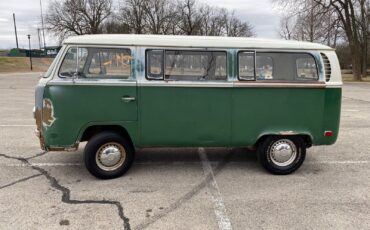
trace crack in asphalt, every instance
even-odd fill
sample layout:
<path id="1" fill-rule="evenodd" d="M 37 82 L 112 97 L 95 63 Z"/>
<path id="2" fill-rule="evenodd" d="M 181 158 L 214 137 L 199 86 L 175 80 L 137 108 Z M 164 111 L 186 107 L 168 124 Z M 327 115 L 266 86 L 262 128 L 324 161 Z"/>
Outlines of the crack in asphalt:
<path id="1" fill-rule="evenodd" d="M 33 159 L 44 155 L 48 152 L 46 151 L 39 153 L 33 156 L 26 158 L 24 159 L 28 160 Z"/>
<path id="2" fill-rule="evenodd" d="M 198 184 L 194 187 L 188 192 L 178 199 L 168 207 L 164 209 L 160 212 L 159 213 L 152 216 L 134 228 L 135 229 L 144 229 L 176 210 L 180 207 L 185 203 L 191 199 L 196 195 L 212 181 L 213 177 L 220 173 L 225 166 L 229 163 L 231 159 L 235 152 L 231 150 L 229 154 L 227 154 L 215 168 L 213 171 L 214 175 L 210 173 Z"/>
<path id="3" fill-rule="evenodd" d="M 129 220 L 124 214 L 122 205 L 119 201 L 105 200 L 106 199 L 100 200 L 75 200 L 70 198 L 70 189 L 60 184 L 56 178 L 50 175 L 50 173 L 42 168 L 34 165 L 31 165 L 28 160 L 28 159 L 32 159 L 43 155 L 47 152 L 44 152 L 39 154 L 32 157 L 26 158 L 9 156 L 4 154 L 0 154 L 0 157 L 2 157 L 10 159 L 18 160 L 29 166 L 33 169 L 39 172 L 41 174 L 36 174 L 37 176 L 41 176 L 41 175 L 45 176 L 48 180 L 51 186 L 52 187 L 62 192 L 62 199 L 61 199 L 63 203 L 72 204 L 107 204 L 116 206 L 118 211 L 118 214 L 120 218 L 123 222 L 123 228 L 129 230 L 131 229 L 130 225 Z M 11 186 L 11 185 L 15 184 L 14 182 L 13 184 L 9 184 L 7 187 Z M 36 177 L 35 175 L 32 177 Z"/>
<path id="4" fill-rule="evenodd" d="M 13 185 L 18 184 L 18 183 L 26 181 L 33 178 L 41 176 L 43 174 L 39 173 L 41 174 L 37 174 L 27 177 L 23 178 L 7 184 L 2 186 L 0 186 L 0 190 L 4 188 L 9 187 Z"/>

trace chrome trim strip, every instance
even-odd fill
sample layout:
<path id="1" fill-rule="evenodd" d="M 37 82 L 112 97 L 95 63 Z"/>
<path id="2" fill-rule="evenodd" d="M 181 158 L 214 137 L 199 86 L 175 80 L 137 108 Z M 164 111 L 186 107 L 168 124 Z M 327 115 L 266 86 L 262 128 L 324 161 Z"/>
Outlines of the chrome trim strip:
<path id="1" fill-rule="evenodd" d="M 327 86 L 324 84 L 304 83 L 272 83 L 274 82 L 268 83 L 258 83 L 251 82 L 247 83 L 234 83 L 234 87 L 237 88 L 324 88 Z"/>
<path id="2" fill-rule="evenodd" d="M 140 81 L 142 82 L 138 82 L 138 86 L 142 86 L 144 87 L 148 86 L 163 87 L 205 87 L 224 88 L 232 88 L 233 86 L 233 82 L 195 82 L 177 81 Z"/>
<path id="3" fill-rule="evenodd" d="M 328 84 L 330 85 L 326 85 L 326 88 L 342 88 L 342 84 Z"/>
<path id="4" fill-rule="evenodd" d="M 110 79 L 88 80 L 84 80 L 76 79 L 74 83 L 73 81 L 68 79 L 69 80 L 52 80 L 47 83 L 47 85 L 82 85 L 105 86 L 131 86 L 154 87 L 189 87 L 228 88 L 342 88 L 342 83 L 329 84 L 301 83 L 266 83 L 244 82 L 197 82 L 175 81 L 141 81 L 137 82 L 133 80 L 114 80 Z"/>
<path id="5" fill-rule="evenodd" d="M 137 82 L 132 80 L 107 80 L 103 79 L 97 80 L 87 80 L 81 81 L 80 79 L 76 79 L 74 82 L 71 80 L 52 80 L 48 82 L 48 85 L 83 85 L 102 86 L 136 86 L 137 84 Z"/>
<path id="6" fill-rule="evenodd" d="M 306 47 L 308 48 L 298 47 L 286 47 L 282 49 L 282 48 L 277 47 L 255 46 L 211 46 L 189 45 L 181 45 L 181 43 L 175 46 L 176 45 L 158 45 L 144 44 L 124 43 L 120 44 L 114 43 L 100 42 L 102 43 L 88 42 L 64 42 L 63 45 L 67 45 L 74 46 L 72 45 L 93 46 L 103 46 L 110 47 L 108 46 L 118 47 L 122 46 L 123 47 L 135 47 L 158 48 L 167 48 L 176 49 L 180 47 L 182 48 L 197 49 L 206 49 L 204 48 L 211 49 L 253 49 L 266 50 L 264 49 L 273 50 L 280 50 L 295 51 L 299 50 L 310 51 L 335 51 L 335 49 L 329 48 L 328 49 L 324 48 L 314 48 Z"/>

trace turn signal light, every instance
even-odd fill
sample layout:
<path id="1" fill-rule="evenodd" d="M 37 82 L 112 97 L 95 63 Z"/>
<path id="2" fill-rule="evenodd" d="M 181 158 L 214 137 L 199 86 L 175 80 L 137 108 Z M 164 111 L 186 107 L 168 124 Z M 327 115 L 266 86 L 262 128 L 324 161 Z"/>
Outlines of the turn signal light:
<path id="1" fill-rule="evenodd" d="M 325 137 L 329 137 L 333 136 L 333 131 L 325 131 L 324 134 Z"/>

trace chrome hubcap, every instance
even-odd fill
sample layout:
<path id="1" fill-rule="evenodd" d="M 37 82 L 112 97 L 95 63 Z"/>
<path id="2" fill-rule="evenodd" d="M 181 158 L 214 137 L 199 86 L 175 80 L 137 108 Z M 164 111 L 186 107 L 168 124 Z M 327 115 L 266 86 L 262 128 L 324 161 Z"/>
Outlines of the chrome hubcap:
<path id="1" fill-rule="evenodd" d="M 287 139 L 283 139 L 276 141 L 271 147 L 269 153 L 271 161 L 275 164 L 282 167 L 287 166 L 293 163 L 297 156 L 297 149 L 295 145 L 291 140 Z"/>
<path id="2" fill-rule="evenodd" d="M 120 144 L 115 142 L 111 142 L 101 146 L 98 150 L 96 156 L 96 162 L 99 168 L 100 168 L 107 171 L 111 171 L 115 170 L 121 166 L 124 162 L 126 157 L 126 153 L 123 146 Z"/>

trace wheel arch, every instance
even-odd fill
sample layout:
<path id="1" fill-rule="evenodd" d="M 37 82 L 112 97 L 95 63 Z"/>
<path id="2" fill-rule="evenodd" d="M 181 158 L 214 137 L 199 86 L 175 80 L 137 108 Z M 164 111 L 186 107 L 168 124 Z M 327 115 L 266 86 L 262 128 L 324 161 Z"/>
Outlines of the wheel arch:
<path id="1" fill-rule="evenodd" d="M 120 125 L 114 124 L 92 124 L 87 126 L 82 129 L 81 130 L 78 138 L 79 142 L 88 141 L 95 135 L 102 132 L 107 131 L 113 131 L 118 133 L 125 137 L 129 142 L 134 149 L 134 145 L 135 147 L 133 140 L 131 136 L 126 128 Z"/>
<path id="2" fill-rule="evenodd" d="M 263 142 L 267 137 L 272 136 L 287 136 L 287 137 L 291 136 L 302 137 L 305 144 L 307 148 L 311 147 L 313 142 L 313 138 L 311 134 L 309 133 L 298 133 L 290 131 L 286 132 L 282 132 L 266 133 L 260 135 L 257 139 L 255 143 L 255 146 L 258 147 L 262 141 Z"/>

